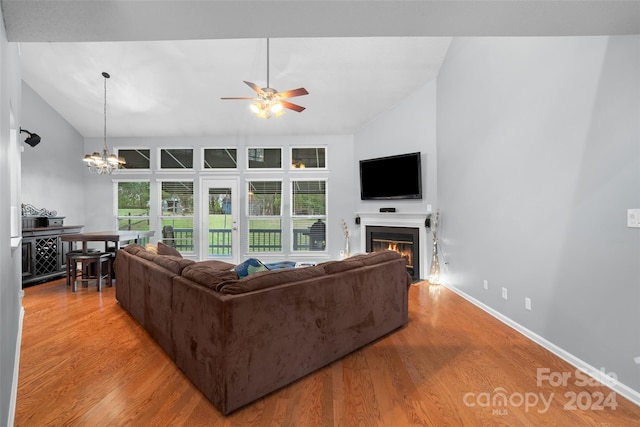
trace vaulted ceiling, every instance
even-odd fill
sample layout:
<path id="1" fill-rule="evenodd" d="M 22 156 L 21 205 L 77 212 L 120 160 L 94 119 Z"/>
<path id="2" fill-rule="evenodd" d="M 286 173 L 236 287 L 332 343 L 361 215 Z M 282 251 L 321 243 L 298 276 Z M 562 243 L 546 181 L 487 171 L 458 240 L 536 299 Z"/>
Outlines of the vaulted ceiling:
<path id="1" fill-rule="evenodd" d="M 391 108 L 436 77 L 453 36 L 627 35 L 640 33 L 640 1 L 423 1 L 419 0 L 367 1 L 356 0 L 338 1 L 215 1 L 133 1 L 1 0 L 8 40 L 20 43 L 23 80 L 84 136 L 101 136 L 103 129 L 103 70 L 113 75 L 108 82 L 108 127 L 110 136 L 224 135 L 271 134 L 350 134 Z M 270 37 L 270 86 L 282 91 L 304 86 L 311 94 L 290 100 L 307 108 L 302 114 L 290 111 L 279 119 L 259 120 L 248 111 L 249 101 L 221 101 L 224 96 L 253 96 L 243 79 L 267 86 L 266 38 Z"/>

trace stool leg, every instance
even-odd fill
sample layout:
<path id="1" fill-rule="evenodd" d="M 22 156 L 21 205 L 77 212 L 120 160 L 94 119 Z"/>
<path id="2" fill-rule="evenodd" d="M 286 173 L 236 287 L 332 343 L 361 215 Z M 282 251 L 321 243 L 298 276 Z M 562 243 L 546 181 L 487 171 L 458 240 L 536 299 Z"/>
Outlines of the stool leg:
<path id="1" fill-rule="evenodd" d="M 70 257 L 67 256 L 66 259 L 66 283 L 67 287 L 70 287 L 70 265 Z"/>
<path id="2" fill-rule="evenodd" d="M 71 271 L 71 277 L 72 283 L 71 281 L 72 292 L 77 292 L 77 263 L 74 259 L 73 262 L 73 267 Z"/>
<path id="3" fill-rule="evenodd" d="M 107 279 L 106 286 L 111 287 L 112 285 L 112 257 L 110 257 L 106 259 L 107 265 L 107 271 L 105 275 L 106 275 Z"/>
<path id="4" fill-rule="evenodd" d="M 97 266 L 96 278 L 97 284 L 97 291 L 100 292 L 101 292 L 102 277 L 102 260 L 100 259 L 98 259 Z"/>

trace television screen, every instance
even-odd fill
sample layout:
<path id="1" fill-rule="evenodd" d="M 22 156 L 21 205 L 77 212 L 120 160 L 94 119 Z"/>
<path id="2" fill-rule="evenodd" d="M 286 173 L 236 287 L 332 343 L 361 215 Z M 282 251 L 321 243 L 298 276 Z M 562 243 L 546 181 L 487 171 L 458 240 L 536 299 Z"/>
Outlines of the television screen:
<path id="1" fill-rule="evenodd" d="M 417 152 L 407 154 L 363 160 L 360 161 L 360 178 L 361 200 L 412 199 L 422 199 L 421 154 Z"/>

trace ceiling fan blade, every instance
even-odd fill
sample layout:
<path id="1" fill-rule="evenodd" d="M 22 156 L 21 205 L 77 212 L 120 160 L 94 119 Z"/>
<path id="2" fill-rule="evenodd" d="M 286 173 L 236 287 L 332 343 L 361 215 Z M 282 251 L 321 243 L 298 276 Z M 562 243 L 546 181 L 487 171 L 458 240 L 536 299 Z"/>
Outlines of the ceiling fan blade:
<path id="1" fill-rule="evenodd" d="M 299 105 L 291 103 L 287 101 L 281 100 L 280 103 L 281 103 L 283 107 L 299 112 L 301 112 L 305 110 L 305 107 L 303 107 Z"/>
<path id="2" fill-rule="evenodd" d="M 243 97 L 221 97 L 222 100 L 256 100 L 259 98 Z"/>
<path id="3" fill-rule="evenodd" d="M 243 82 L 246 84 L 254 90 L 258 95 L 262 95 L 264 93 L 262 89 L 257 85 L 254 83 L 246 81 Z"/>
<path id="4" fill-rule="evenodd" d="M 297 89 L 291 90 L 283 92 L 279 92 L 278 95 L 282 98 L 289 98 L 306 95 L 308 94 L 308 91 L 304 88 L 299 88 Z"/>

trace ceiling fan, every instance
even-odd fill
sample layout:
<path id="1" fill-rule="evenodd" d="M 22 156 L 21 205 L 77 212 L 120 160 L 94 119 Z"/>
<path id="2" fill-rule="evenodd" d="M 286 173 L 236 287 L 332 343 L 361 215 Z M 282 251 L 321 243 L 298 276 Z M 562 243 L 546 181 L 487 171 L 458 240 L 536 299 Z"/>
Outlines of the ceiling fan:
<path id="1" fill-rule="evenodd" d="M 301 88 L 280 92 L 273 88 L 269 87 L 269 40 L 267 37 L 267 87 L 261 88 L 254 83 L 247 81 L 243 82 L 256 92 L 257 97 L 252 98 L 248 97 L 222 97 L 221 100 L 248 100 L 257 101 L 249 105 L 251 109 L 258 117 L 268 119 L 273 116 L 278 117 L 284 114 L 284 108 L 299 112 L 305 111 L 305 107 L 292 103 L 286 100 L 286 99 L 309 94 L 305 88 Z"/>

